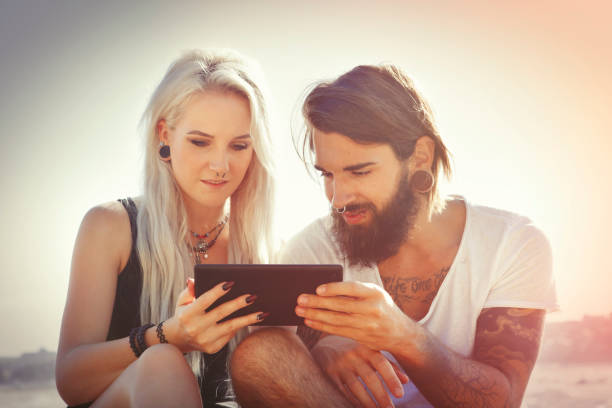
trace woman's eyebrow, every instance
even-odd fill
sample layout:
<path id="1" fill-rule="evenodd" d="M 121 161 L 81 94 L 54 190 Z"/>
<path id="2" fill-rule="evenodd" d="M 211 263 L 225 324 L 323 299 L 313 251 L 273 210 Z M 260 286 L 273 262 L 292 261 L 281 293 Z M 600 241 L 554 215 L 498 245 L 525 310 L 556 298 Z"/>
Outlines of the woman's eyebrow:
<path id="1" fill-rule="evenodd" d="M 192 130 L 186 133 L 189 134 L 197 135 L 205 137 L 213 138 L 215 137 L 211 135 L 198 130 Z"/>
<path id="2" fill-rule="evenodd" d="M 207 133 L 203 132 L 199 130 L 192 130 L 186 133 L 189 134 L 201 136 L 210 138 L 214 138 L 214 136 Z M 245 134 L 236 137 L 233 139 L 247 139 L 251 137 L 250 134 Z"/>

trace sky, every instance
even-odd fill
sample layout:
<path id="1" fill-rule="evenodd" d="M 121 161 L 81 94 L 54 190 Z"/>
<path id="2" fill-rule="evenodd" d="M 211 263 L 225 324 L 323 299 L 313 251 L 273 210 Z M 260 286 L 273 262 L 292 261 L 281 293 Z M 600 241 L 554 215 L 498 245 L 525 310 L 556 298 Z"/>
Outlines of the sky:
<path id="1" fill-rule="evenodd" d="M 453 154 L 454 176 L 441 187 L 447 194 L 461 194 L 471 202 L 501 208 L 529 216 L 548 235 L 553 251 L 555 273 L 562 311 L 549 315 L 549 320 L 579 319 L 585 314 L 612 313 L 612 269 L 609 204 L 612 198 L 611 169 L 612 44 L 611 5 L 604 1 L 518 1 L 508 2 L 468 1 L 329 1 L 291 2 L 280 1 L 166 2 L 0 0 L 0 152 L 0 190 L 3 195 L 0 217 L 0 308 L 6 313 L 0 344 L 0 355 L 16 355 L 41 348 L 56 349 L 67 288 L 72 249 L 80 221 L 90 207 L 122 197 L 137 196 L 142 190 L 142 141 L 138 123 L 150 95 L 172 61 L 188 49 L 230 47 L 258 61 L 267 77 L 273 108 L 278 171 L 277 226 L 280 236 L 287 238 L 329 210 L 320 186 L 308 176 L 291 145 L 291 124 L 299 110 L 298 99 L 313 81 L 334 77 L 360 64 L 394 63 L 409 74 L 432 105 L 443 139 Z"/>

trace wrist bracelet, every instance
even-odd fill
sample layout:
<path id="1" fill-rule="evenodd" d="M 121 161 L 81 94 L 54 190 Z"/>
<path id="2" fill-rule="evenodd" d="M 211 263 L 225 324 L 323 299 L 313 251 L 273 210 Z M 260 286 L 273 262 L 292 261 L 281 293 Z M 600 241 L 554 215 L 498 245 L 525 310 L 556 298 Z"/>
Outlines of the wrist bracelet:
<path id="1" fill-rule="evenodd" d="M 162 343 L 168 343 L 168 342 L 163 332 L 163 323 L 166 321 L 162 321 L 157 325 L 156 330 L 157 336 L 161 344 Z"/>
<path id="2" fill-rule="evenodd" d="M 148 344 L 147 346 L 144 336 L 146 331 L 147 330 L 155 325 L 154 324 L 149 324 L 151 323 L 138 327 L 138 332 L 136 336 L 137 344 L 138 344 L 139 352 L 138 356 L 139 356 L 148 348 Z"/>
<path id="3" fill-rule="evenodd" d="M 136 336 L 138 329 L 139 328 L 132 328 L 129 334 L 129 343 L 132 350 L 135 356 L 138 358 L 140 354 L 138 349 L 136 345 Z"/>

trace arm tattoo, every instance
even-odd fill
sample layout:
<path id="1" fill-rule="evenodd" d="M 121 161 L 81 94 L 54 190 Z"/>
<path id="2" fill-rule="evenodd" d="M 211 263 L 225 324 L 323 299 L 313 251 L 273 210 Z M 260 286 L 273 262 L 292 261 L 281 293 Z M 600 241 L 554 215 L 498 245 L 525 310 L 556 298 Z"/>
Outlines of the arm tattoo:
<path id="1" fill-rule="evenodd" d="M 474 407 L 478 407 L 482 408 L 503 406 L 505 408 L 510 407 L 507 397 L 500 406 L 500 385 L 492 376 L 488 375 L 487 368 L 478 363 L 460 361 L 450 355 L 446 355 L 450 370 L 440 377 L 440 390 L 445 403 L 444 406 L 465 408 Z"/>
<path id="2" fill-rule="evenodd" d="M 298 326 L 297 331 L 298 336 L 306 346 L 309 350 L 323 337 L 324 333 L 313 329 L 306 326 L 302 324 Z"/>
<path id="3" fill-rule="evenodd" d="M 539 350 L 545 310 L 512 308 L 492 308 L 483 310 L 478 318 L 475 342 L 473 352 L 474 359 L 497 368 L 507 376 L 516 392 L 522 396 Z"/>
<path id="4" fill-rule="evenodd" d="M 457 375 L 443 375 L 445 397 L 457 406 L 486 407 L 498 406 L 503 402 L 502 406 L 507 407 L 519 406 L 538 352 L 544 311 L 532 309 L 500 308 L 483 309 L 478 319 L 472 358 L 476 361 L 498 369 L 505 376 L 509 389 L 504 399 L 499 396 L 504 394 L 502 386 L 493 376 L 487 374 L 487 367 L 477 364 L 465 364 L 455 359 L 451 359 L 451 371 Z M 464 404 L 457 404 L 460 400 Z"/>
<path id="5" fill-rule="evenodd" d="M 421 392 L 435 407 L 502 407 L 507 408 L 519 406 L 538 352 L 544 315 L 544 310 L 505 308 L 483 309 L 478 319 L 472 356 L 468 358 L 460 355 L 449 349 L 431 335 L 423 345 L 422 351 L 427 357 L 423 366 L 407 373 Z"/>

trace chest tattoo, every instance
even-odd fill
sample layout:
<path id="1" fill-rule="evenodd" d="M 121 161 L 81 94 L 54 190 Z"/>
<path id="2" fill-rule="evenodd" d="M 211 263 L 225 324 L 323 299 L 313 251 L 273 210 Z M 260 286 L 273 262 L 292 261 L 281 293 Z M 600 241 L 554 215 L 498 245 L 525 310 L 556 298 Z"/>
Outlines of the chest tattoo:
<path id="1" fill-rule="evenodd" d="M 451 267 L 445 267 L 427 279 L 423 279 L 418 277 L 409 277 L 396 275 L 381 277 L 386 291 L 390 294 L 397 305 L 402 309 L 409 303 L 413 302 L 417 302 L 428 305 L 432 302 L 437 292 Z"/>

